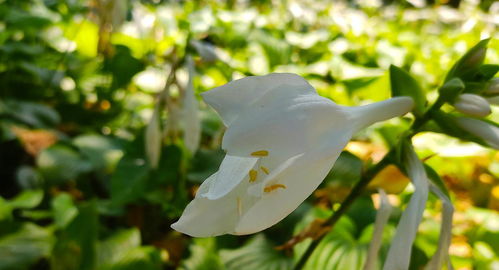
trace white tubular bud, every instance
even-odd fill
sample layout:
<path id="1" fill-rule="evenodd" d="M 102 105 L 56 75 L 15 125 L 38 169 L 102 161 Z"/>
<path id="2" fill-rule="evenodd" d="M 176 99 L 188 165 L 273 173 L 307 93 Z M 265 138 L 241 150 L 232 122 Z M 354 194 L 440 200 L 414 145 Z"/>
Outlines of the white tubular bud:
<path id="1" fill-rule="evenodd" d="M 488 144 L 491 148 L 499 149 L 499 127 L 493 125 L 481 120 L 469 118 L 463 117 L 456 119 L 457 124 L 462 128 L 480 138 Z"/>
<path id="2" fill-rule="evenodd" d="M 480 96 L 473 94 L 462 94 L 456 99 L 458 100 L 454 103 L 454 107 L 459 111 L 465 114 L 476 117 L 484 117 L 490 114 L 491 110 L 490 105 L 486 99 Z"/>
<path id="3" fill-rule="evenodd" d="M 499 95 L 499 78 L 493 78 L 489 83 L 486 90 L 485 89 L 485 94 L 490 95 Z"/>

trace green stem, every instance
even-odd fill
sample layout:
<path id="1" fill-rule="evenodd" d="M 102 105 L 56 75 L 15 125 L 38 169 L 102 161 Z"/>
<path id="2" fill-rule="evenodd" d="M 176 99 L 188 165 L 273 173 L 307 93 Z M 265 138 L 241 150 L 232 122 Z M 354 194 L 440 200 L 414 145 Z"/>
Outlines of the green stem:
<path id="1" fill-rule="evenodd" d="M 343 202 L 338 210 L 328 219 L 324 223 L 323 227 L 329 226 L 330 230 L 345 213 L 352 204 L 362 193 L 364 189 L 374 177 L 383 169 L 390 164 L 392 155 L 395 154 L 396 148 L 392 147 L 388 153 L 384 156 L 382 160 L 375 165 L 371 167 L 363 173 L 360 180 L 356 184 L 345 200 Z M 445 102 L 439 97 L 435 103 L 419 118 L 416 119 L 411 126 L 406 135 L 402 135 L 401 140 L 408 139 L 419 133 L 421 128 L 432 118 L 432 114 L 440 109 L 440 108 Z M 294 270 L 303 269 L 309 258 L 325 236 L 326 234 L 323 235 L 314 240 L 307 248 L 305 252 L 295 266 Z"/>
<path id="2" fill-rule="evenodd" d="M 382 160 L 375 165 L 364 172 L 359 181 L 353 188 L 347 197 L 343 202 L 338 210 L 328 219 L 324 222 L 324 226 L 329 226 L 332 228 L 362 192 L 375 175 L 391 163 L 390 160 L 391 153 L 387 153 Z M 295 270 L 302 269 L 309 258 L 315 249 L 319 244 L 326 234 L 323 234 L 311 243 L 294 268 Z"/>

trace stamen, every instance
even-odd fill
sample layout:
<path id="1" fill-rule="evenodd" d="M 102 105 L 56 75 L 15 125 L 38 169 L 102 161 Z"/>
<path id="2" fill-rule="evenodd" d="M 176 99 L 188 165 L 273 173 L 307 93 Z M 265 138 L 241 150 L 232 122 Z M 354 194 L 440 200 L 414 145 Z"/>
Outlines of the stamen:
<path id="1" fill-rule="evenodd" d="M 238 215 L 241 216 L 242 216 L 242 203 L 240 197 L 237 197 L 236 202 L 237 200 L 237 207 Z"/>
<path id="2" fill-rule="evenodd" d="M 259 150 L 261 151 L 256 151 L 251 153 L 251 156 L 259 157 L 263 157 L 268 156 L 269 152 L 266 150 Z"/>
<path id="3" fill-rule="evenodd" d="M 279 188 L 280 188 L 286 189 L 286 186 L 282 184 L 275 184 L 268 186 L 264 188 L 264 192 L 268 193 Z"/>
<path id="4" fill-rule="evenodd" d="M 268 175 L 269 173 L 269 169 L 263 166 L 260 167 L 260 168 L 264 173 Z"/>
<path id="5" fill-rule="evenodd" d="M 256 181 L 258 172 L 255 170 L 251 169 L 249 172 L 249 182 L 253 182 Z"/>

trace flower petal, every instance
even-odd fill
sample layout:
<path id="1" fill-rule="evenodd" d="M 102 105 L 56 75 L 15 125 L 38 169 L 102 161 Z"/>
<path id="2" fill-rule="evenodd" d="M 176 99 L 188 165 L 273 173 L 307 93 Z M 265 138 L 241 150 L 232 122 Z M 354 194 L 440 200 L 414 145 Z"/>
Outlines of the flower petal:
<path id="1" fill-rule="evenodd" d="M 378 256 L 378 253 L 382 243 L 382 237 L 384 228 L 388 222 L 391 213 L 393 209 L 389 201 L 385 191 L 383 189 L 379 189 L 380 201 L 380 207 L 376 215 L 374 231 L 373 232 L 373 236 L 369 246 L 366 262 L 363 269 L 368 270 L 375 269 L 376 264 Z"/>
<path id="2" fill-rule="evenodd" d="M 454 208 L 450 200 L 437 186 L 432 184 L 430 187 L 433 192 L 440 198 L 443 204 L 442 222 L 441 227 L 439 240 L 437 250 L 427 265 L 425 269 L 428 270 L 440 270 L 445 261 L 450 265 L 449 252 L 449 248 L 451 243 L 452 233 L 452 224 Z M 452 266 L 450 266 L 448 269 L 452 269 Z"/>
<path id="3" fill-rule="evenodd" d="M 417 231 L 419 224 L 421 220 L 428 196 L 428 179 L 422 163 L 413 150 L 408 153 L 408 161 L 406 165 L 409 177 L 415 187 L 415 191 L 411 198 L 408 206 L 402 215 L 402 216 L 397 227 L 396 233 L 390 246 L 383 270 L 393 270 L 408 269 L 409 265 L 412 247 Z"/>
<path id="4" fill-rule="evenodd" d="M 255 151 L 264 150 L 268 151 L 269 155 L 265 160 L 268 167 L 274 167 L 282 163 L 290 157 L 307 151 L 315 146 L 320 142 L 327 140 L 336 140 L 336 137 L 341 137 L 345 134 L 351 134 L 352 127 L 349 116 L 337 105 L 328 99 L 315 95 L 302 95 L 286 101 L 280 101 L 285 103 L 275 107 L 269 106 L 263 106 L 249 114 L 241 114 L 236 122 L 229 126 L 222 141 L 222 148 L 232 155 L 246 156 Z"/>
<path id="5" fill-rule="evenodd" d="M 295 74 L 285 73 L 274 73 L 264 76 L 251 76 L 230 82 L 224 85 L 203 93 L 202 95 L 205 102 L 215 109 L 221 117 L 225 125 L 228 126 L 243 112 L 268 92 L 278 89 L 284 89 L 288 90 L 285 96 L 281 96 L 281 100 L 294 97 L 300 94 L 306 94 L 315 93 L 314 88 L 305 80 L 301 77 Z"/>
<path id="6" fill-rule="evenodd" d="M 236 156 L 226 155 L 220 166 L 219 170 L 217 173 L 216 178 L 213 182 L 209 187 L 208 192 L 201 195 L 201 196 L 211 200 L 215 200 L 220 198 L 224 196 L 231 191 L 243 180 L 248 178 L 248 174 L 250 170 L 254 167 L 258 160 L 258 158 L 254 157 L 242 157 Z"/>
<path id="7" fill-rule="evenodd" d="M 267 184 L 279 184 L 285 186 L 285 188 L 280 188 L 264 194 L 242 217 L 235 229 L 234 234 L 241 235 L 254 233 L 265 229 L 277 223 L 298 207 L 321 183 L 328 173 L 344 147 L 350 138 L 350 134 L 343 134 L 343 136 L 327 141 L 322 145 L 317 146 L 315 151 L 311 151 L 297 157 L 293 157 L 291 162 L 284 162 L 281 168 L 275 169 L 281 173 L 274 174 L 274 178 L 266 179 Z"/>

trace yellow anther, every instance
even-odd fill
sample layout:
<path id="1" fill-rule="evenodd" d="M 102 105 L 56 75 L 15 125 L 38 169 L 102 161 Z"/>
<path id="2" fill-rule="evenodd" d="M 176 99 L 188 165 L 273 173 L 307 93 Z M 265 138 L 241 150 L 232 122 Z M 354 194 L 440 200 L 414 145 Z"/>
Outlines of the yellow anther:
<path id="1" fill-rule="evenodd" d="M 263 157 L 268 156 L 269 152 L 266 150 L 259 150 L 261 151 L 256 151 L 251 153 L 251 156 L 259 157 Z"/>
<path id="2" fill-rule="evenodd" d="M 256 181 L 257 177 L 258 174 L 256 170 L 251 169 L 249 172 L 249 182 L 253 182 Z"/>
<path id="3" fill-rule="evenodd" d="M 264 192 L 266 192 L 267 193 L 277 189 L 280 188 L 286 189 L 286 186 L 282 184 L 274 184 L 269 186 L 268 186 L 264 188 Z"/>
<path id="4" fill-rule="evenodd" d="M 260 167 L 260 168 L 264 173 L 268 175 L 269 173 L 269 169 L 263 166 Z"/>

